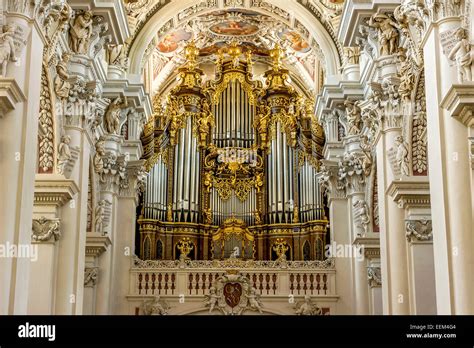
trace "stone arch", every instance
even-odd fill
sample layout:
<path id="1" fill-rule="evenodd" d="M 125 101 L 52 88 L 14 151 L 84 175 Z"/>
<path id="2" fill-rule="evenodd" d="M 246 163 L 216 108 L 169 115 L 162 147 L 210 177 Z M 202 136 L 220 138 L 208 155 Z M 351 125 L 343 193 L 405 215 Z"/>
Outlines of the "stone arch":
<path id="1" fill-rule="evenodd" d="M 192 12 L 193 5 L 196 6 L 196 1 L 190 0 L 183 0 L 179 2 L 168 3 L 161 7 L 158 6 L 154 8 L 154 12 L 138 30 L 131 44 L 129 55 L 130 62 L 129 73 L 135 75 L 140 75 L 142 71 L 142 61 L 149 46 L 158 32 L 166 33 L 173 25 L 176 14 L 188 9 Z M 324 57 L 324 61 L 326 68 L 326 76 L 338 75 L 341 64 L 341 48 L 335 37 L 335 33 L 331 33 L 322 22 L 315 11 L 311 12 L 298 1 L 292 6 L 291 13 L 300 25 L 304 27 L 319 46 Z M 192 18 L 201 15 L 226 8 L 231 8 L 230 6 L 222 7 L 218 6 L 217 0 L 212 8 L 206 8 L 199 11 L 195 11 L 185 18 L 179 24 Z M 282 11 L 288 14 L 284 9 L 288 7 L 288 0 L 269 0 L 264 2 L 277 11 Z M 277 15 L 271 13 L 261 5 L 245 8 L 263 14 L 272 16 L 279 19 Z"/>

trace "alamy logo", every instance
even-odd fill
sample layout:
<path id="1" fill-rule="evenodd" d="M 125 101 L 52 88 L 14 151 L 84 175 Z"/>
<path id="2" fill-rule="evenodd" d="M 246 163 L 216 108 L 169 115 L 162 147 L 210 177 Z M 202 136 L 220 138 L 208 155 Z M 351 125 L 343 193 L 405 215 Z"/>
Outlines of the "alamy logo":
<path id="1" fill-rule="evenodd" d="M 50 341 L 55 341 L 55 325 L 38 325 L 27 323 L 18 327 L 18 337 L 23 338 L 46 338 Z"/>

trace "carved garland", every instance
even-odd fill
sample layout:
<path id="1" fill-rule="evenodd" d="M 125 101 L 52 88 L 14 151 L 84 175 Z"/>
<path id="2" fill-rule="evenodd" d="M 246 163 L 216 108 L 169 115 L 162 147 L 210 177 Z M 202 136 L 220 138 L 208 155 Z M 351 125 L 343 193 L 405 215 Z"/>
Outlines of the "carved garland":
<path id="1" fill-rule="evenodd" d="M 40 106 L 39 121 L 39 129 L 40 133 L 39 138 L 39 151 L 38 156 L 39 162 L 38 169 L 39 173 L 52 173 L 54 165 L 54 121 L 50 86 L 46 68 L 43 64 L 41 79 Z"/>
<path id="2" fill-rule="evenodd" d="M 427 160 L 427 145 L 425 140 L 427 123 L 426 112 L 425 85 L 425 78 L 423 70 L 420 75 L 416 93 L 416 111 L 413 118 L 412 131 L 412 153 L 413 171 L 414 175 L 426 175 L 428 167 Z"/>

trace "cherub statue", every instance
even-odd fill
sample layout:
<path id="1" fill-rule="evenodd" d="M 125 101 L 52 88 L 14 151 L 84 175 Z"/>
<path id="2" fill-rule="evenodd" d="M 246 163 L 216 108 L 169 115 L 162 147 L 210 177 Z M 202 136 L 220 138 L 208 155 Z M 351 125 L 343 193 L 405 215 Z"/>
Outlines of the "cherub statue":
<path id="1" fill-rule="evenodd" d="M 59 144 L 58 151 L 58 159 L 57 166 L 59 175 L 60 174 L 64 174 L 64 171 L 67 164 L 71 158 L 72 157 L 69 146 L 71 139 L 69 135 L 63 135 L 61 138 L 61 143 Z"/>
<path id="2" fill-rule="evenodd" d="M 127 98 L 124 98 L 124 101 L 119 97 L 112 101 L 109 105 L 105 114 L 105 125 L 106 131 L 110 134 L 114 134 L 118 135 L 120 132 L 120 118 L 122 109 L 128 107 L 128 103 Z"/>
<path id="3" fill-rule="evenodd" d="M 92 36 L 93 13 L 91 11 L 87 11 L 82 14 L 79 14 L 75 19 L 69 31 L 70 37 L 70 47 L 73 52 L 80 54 L 87 54 L 89 46 L 90 40 Z"/>
<path id="4" fill-rule="evenodd" d="M 472 73 L 471 69 L 474 58 L 474 50 L 472 50 L 471 45 L 468 39 L 467 35 L 467 31 L 463 28 L 459 28 L 455 33 L 455 35 L 457 42 L 450 52 L 448 58 L 455 61 L 457 65 L 458 69 L 458 78 L 460 83 L 467 81 L 472 81 Z"/>
<path id="5" fill-rule="evenodd" d="M 208 307 L 209 305 L 209 313 L 211 313 L 213 311 L 215 307 L 218 303 L 220 296 L 216 293 L 216 289 L 215 287 L 211 287 L 210 289 L 210 293 L 209 295 L 205 295 L 206 300 L 205 302 L 205 306 Z"/>
<path id="6" fill-rule="evenodd" d="M 17 58 L 15 55 L 15 48 L 13 38 L 15 30 L 15 27 L 9 24 L 7 24 L 2 27 L 2 32 L 0 35 L 0 65 L 2 69 L 0 73 L 0 77 L 6 76 L 7 65 L 9 61 L 16 62 Z"/>
<path id="7" fill-rule="evenodd" d="M 297 303 L 296 308 L 297 306 L 295 314 L 299 315 L 322 315 L 322 309 L 315 304 L 312 303 L 311 296 L 307 295 L 305 295 L 303 304 L 298 305 Z"/>
<path id="8" fill-rule="evenodd" d="M 143 307 L 143 311 L 145 315 L 167 315 L 170 307 L 169 306 L 164 300 L 160 300 L 160 296 L 158 295 L 151 300 L 144 302 Z"/>
<path id="9" fill-rule="evenodd" d="M 247 298 L 249 302 L 249 309 L 258 311 L 261 314 L 263 314 L 262 310 L 263 304 L 262 304 L 260 299 L 260 295 L 257 294 L 255 288 L 251 287 L 249 293 L 245 295 Z"/>

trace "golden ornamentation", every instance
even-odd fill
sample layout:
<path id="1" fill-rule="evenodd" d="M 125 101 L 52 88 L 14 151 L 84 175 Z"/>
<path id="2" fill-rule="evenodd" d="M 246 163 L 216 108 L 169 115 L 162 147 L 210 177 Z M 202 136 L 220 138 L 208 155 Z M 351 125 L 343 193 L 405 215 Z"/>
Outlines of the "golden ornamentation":
<path id="1" fill-rule="evenodd" d="M 260 137 L 261 143 L 261 148 L 266 151 L 269 147 L 268 136 L 267 137 L 269 122 L 270 124 L 270 107 L 266 106 L 264 103 L 260 103 L 258 107 L 258 111 L 254 121 L 254 127 L 257 131 Z"/>
<path id="2" fill-rule="evenodd" d="M 213 186 L 213 174 L 215 174 L 211 171 L 206 171 L 204 174 L 204 178 L 203 182 L 204 186 L 207 190 L 207 192 L 210 192 Z"/>
<path id="3" fill-rule="evenodd" d="M 262 172 L 258 172 L 260 173 L 256 173 L 254 183 L 255 188 L 258 194 L 259 193 L 260 193 L 262 188 L 264 185 L 264 173 Z"/>
<path id="4" fill-rule="evenodd" d="M 173 215 L 172 204 L 170 204 L 172 203 L 168 204 L 167 211 L 167 221 L 169 222 L 173 222 L 174 218 L 173 220 Z"/>
<path id="5" fill-rule="evenodd" d="M 213 218 L 213 213 L 211 208 L 208 208 L 203 211 L 205 224 L 210 225 L 212 224 Z"/>
<path id="6" fill-rule="evenodd" d="M 255 86 L 254 86 L 247 82 L 246 75 L 241 72 L 232 72 L 228 73 L 225 73 L 223 78 L 221 82 L 216 86 L 214 92 L 212 96 L 212 101 L 214 105 L 219 104 L 219 98 L 222 93 L 226 89 L 229 82 L 236 80 L 240 82 L 244 90 L 248 95 L 250 105 L 255 105 L 256 103 L 257 96 L 254 92 Z"/>
<path id="7" fill-rule="evenodd" d="M 262 215 L 261 211 L 257 209 L 257 210 L 253 212 L 254 217 L 255 221 L 256 226 L 257 225 L 261 225 L 263 223 L 262 216 Z"/>
<path id="8" fill-rule="evenodd" d="M 287 244 L 286 240 L 282 238 L 277 238 L 277 239 L 273 245 L 273 248 L 272 248 L 276 253 L 278 257 L 278 259 L 286 259 L 286 253 L 289 249 L 289 247 Z"/>
<path id="9" fill-rule="evenodd" d="M 296 206 L 294 206 L 293 213 L 293 222 L 295 223 L 299 223 L 299 208 Z"/>
<path id="10" fill-rule="evenodd" d="M 254 184 L 253 178 L 241 178 L 234 180 L 234 178 L 214 178 L 213 182 L 216 189 L 219 195 L 222 200 L 228 200 L 231 196 L 234 191 L 235 194 L 242 202 L 247 200 L 249 194 Z"/>
<path id="11" fill-rule="evenodd" d="M 200 116 L 197 120 L 197 126 L 199 130 L 199 143 L 201 147 L 206 147 L 207 138 L 215 124 L 213 115 L 209 108 L 209 104 L 206 99 L 203 99 L 202 104 L 202 110 Z"/>
<path id="12" fill-rule="evenodd" d="M 186 237 L 182 239 L 177 243 L 177 247 L 180 252 L 180 259 L 189 259 L 188 255 L 194 248 L 194 246 L 189 237 Z"/>

